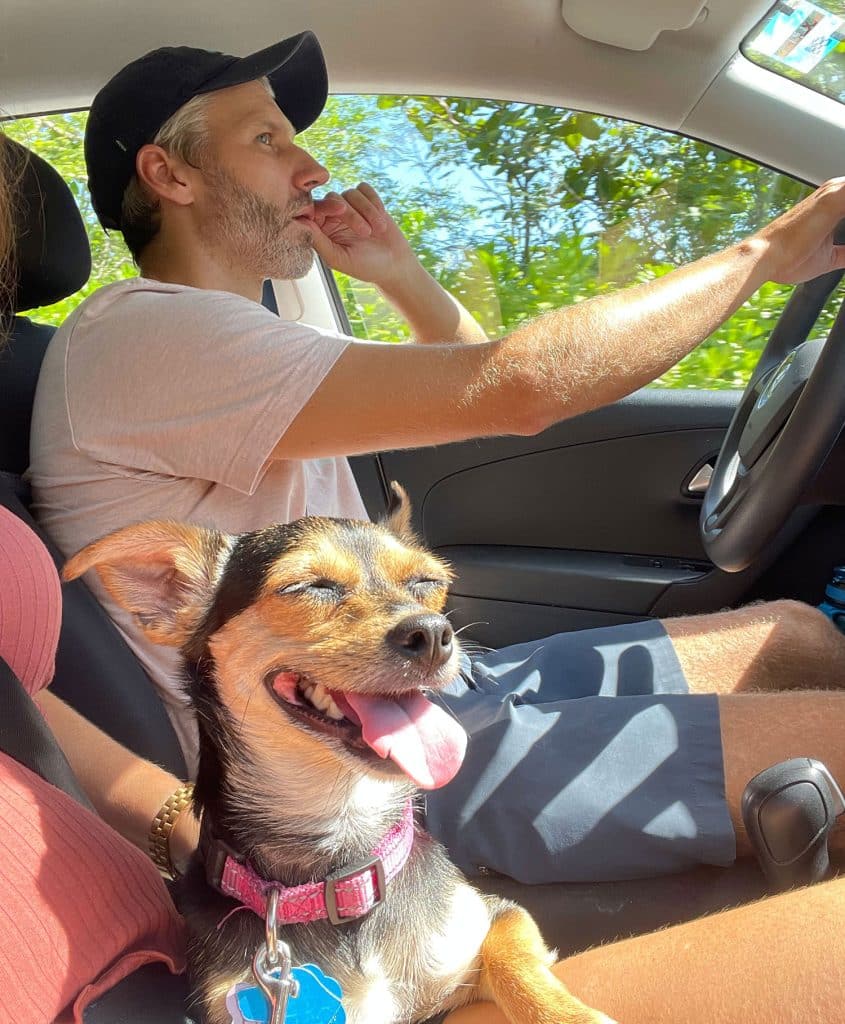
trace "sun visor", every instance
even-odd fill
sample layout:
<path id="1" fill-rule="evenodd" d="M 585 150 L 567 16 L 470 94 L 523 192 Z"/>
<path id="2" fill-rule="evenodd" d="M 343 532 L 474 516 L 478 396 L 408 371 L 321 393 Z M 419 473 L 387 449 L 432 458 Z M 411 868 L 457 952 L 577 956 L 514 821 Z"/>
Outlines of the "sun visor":
<path id="1" fill-rule="evenodd" d="M 707 0 L 562 0 L 562 16 L 566 24 L 578 34 L 588 39 L 629 50 L 642 51 L 650 48 L 661 31 L 691 28 L 704 14 Z"/>

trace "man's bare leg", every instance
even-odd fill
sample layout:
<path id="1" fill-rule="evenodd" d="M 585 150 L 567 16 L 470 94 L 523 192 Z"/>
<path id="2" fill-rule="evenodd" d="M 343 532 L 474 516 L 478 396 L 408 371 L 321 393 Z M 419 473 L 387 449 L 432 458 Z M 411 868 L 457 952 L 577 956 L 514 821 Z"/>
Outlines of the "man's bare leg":
<path id="1" fill-rule="evenodd" d="M 579 999 L 625 1024 L 833 1024 L 845 1020 L 845 878 L 790 893 L 645 936 L 599 947 L 560 962 L 554 970 Z M 506 1024 L 503 1015 L 487 1003 L 450 1013 L 446 1024 Z"/>
<path id="2" fill-rule="evenodd" d="M 845 877 L 638 938 L 600 947 L 559 963 L 555 970 L 575 995 L 624 1024 L 826 1024 L 845 1020 Z M 748 780 L 763 769 L 790 757 L 809 756 L 822 760 L 839 780 L 845 780 L 845 637 L 815 608 L 793 601 L 779 601 L 723 613 L 668 620 L 665 624 L 693 693 L 718 693 L 725 769 L 726 797 L 737 834 L 738 853 L 751 853 L 738 808 Z M 504 1017 L 492 1006 L 480 1004 L 449 1015 L 446 1024 L 505 1024 Z M 831 844 L 845 850 L 845 830 L 836 830 Z"/>
<path id="3" fill-rule="evenodd" d="M 738 610 L 666 620 L 664 625 L 676 651 L 692 693 L 718 693 L 719 700 L 727 802 L 737 835 L 737 849 L 740 856 L 752 853 L 741 821 L 740 800 L 746 785 L 755 774 L 776 763 L 792 757 L 816 757 L 845 785 L 845 637 L 817 608 L 798 602 L 785 600 L 743 607 Z M 845 822 L 834 830 L 831 839 L 832 849 L 845 852 Z"/>
<path id="4" fill-rule="evenodd" d="M 845 638 L 825 615 L 812 606 L 796 601 L 782 600 L 748 606 L 736 610 L 663 620 L 663 624 L 675 648 L 691 692 L 724 694 L 738 692 L 845 688 Z"/>
<path id="5" fill-rule="evenodd" d="M 823 762 L 841 785 L 845 787 L 845 692 L 796 691 L 779 693 L 753 693 L 725 694 L 718 696 L 725 777 L 725 795 L 737 837 L 737 851 L 740 856 L 751 854 L 751 848 L 741 820 L 740 801 L 748 781 L 756 774 L 780 761 L 795 757 L 813 757 Z M 841 819 L 830 835 L 831 850 L 845 852 L 845 820 Z"/>

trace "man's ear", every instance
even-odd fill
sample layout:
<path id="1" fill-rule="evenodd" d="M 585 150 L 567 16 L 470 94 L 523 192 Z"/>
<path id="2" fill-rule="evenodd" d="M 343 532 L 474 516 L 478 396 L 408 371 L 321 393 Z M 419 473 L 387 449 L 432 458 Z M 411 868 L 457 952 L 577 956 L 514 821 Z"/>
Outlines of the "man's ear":
<path id="1" fill-rule="evenodd" d="M 186 206 L 193 202 L 194 196 L 191 175 L 183 160 L 157 145 L 150 143 L 141 147 L 136 156 L 136 174 L 142 188 L 158 200 L 165 199 L 179 206 Z"/>
<path id="2" fill-rule="evenodd" d="M 171 522 L 148 522 L 123 528 L 87 546 L 68 561 L 61 574 L 65 581 L 73 580 L 92 568 L 96 570 L 106 588 L 115 601 L 131 613 L 151 641 L 161 644 L 179 647 L 185 643 L 197 626 L 212 597 L 215 584 L 233 538 L 216 531 L 196 526 Z"/>
<path id="3" fill-rule="evenodd" d="M 410 544 L 420 544 L 419 539 L 413 529 L 411 523 L 412 506 L 405 490 L 395 481 L 391 481 L 389 485 L 389 496 L 387 512 L 379 524 L 387 529 L 405 543 Z"/>

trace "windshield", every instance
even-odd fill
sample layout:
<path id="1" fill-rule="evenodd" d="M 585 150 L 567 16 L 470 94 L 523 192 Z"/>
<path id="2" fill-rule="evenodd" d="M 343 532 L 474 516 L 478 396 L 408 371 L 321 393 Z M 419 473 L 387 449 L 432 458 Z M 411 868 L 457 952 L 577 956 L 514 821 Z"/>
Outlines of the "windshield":
<path id="1" fill-rule="evenodd" d="M 768 13 L 743 42 L 741 50 L 748 59 L 779 74 L 796 80 L 817 92 L 841 102 L 845 96 L 845 0 L 828 0 L 822 5 L 802 0 L 780 0 Z"/>

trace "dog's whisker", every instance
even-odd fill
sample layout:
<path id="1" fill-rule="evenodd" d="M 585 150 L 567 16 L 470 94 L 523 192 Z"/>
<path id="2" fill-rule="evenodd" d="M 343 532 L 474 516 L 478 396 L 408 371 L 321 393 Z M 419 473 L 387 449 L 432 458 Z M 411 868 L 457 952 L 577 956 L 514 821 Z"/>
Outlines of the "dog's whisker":
<path id="1" fill-rule="evenodd" d="M 481 657 L 487 654 L 494 653 L 495 649 L 481 644 L 476 641 L 464 641 L 462 644 L 463 651 L 470 657 Z"/>
<path id="2" fill-rule="evenodd" d="M 462 646 L 465 653 L 472 658 L 478 658 L 488 654 L 494 653 L 494 649 L 474 642 L 465 642 Z"/>
<path id="3" fill-rule="evenodd" d="M 430 696 L 432 700 L 436 700 L 438 704 L 442 707 L 444 711 L 450 715 L 454 720 L 460 724 L 458 717 L 448 705 L 445 701 L 440 693 L 436 691 L 431 691 Z"/>
<path id="4" fill-rule="evenodd" d="M 262 684 L 260 680 L 253 685 L 247 698 L 244 707 L 243 715 L 241 719 L 240 726 L 242 731 L 245 729 L 246 719 L 249 709 L 249 707 L 253 697 Z"/>
<path id="5" fill-rule="evenodd" d="M 475 626 L 484 625 L 490 625 L 490 623 L 485 621 L 478 621 L 474 622 L 467 623 L 455 630 L 454 631 L 455 636 L 458 636 L 466 630 Z"/>

